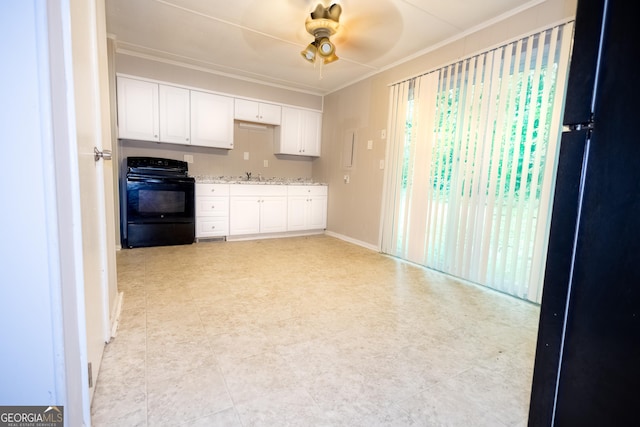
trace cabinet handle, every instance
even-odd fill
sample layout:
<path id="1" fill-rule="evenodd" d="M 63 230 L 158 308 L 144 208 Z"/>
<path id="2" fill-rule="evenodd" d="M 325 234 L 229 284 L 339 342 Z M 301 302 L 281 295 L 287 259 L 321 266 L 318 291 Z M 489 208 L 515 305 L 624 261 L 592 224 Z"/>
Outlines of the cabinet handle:
<path id="1" fill-rule="evenodd" d="M 211 192 L 215 192 L 215 189 L 211 189 Z"/>
<path id="2" fill-rule="evenodd" d="M 211 229 L 214 230 L 216 228 L 214 224 L 212 227 L 211 225 Z"/>
<path id="3" fill-rule="evenodd" d="M 212 204 L 211 209 L 215 209 L 215 206 L 213 205 Z"/>
<path id="4" fill-rule="evenodd" d="M 189 141 L 189 138 L 186 138 L 186 141 Z"/>

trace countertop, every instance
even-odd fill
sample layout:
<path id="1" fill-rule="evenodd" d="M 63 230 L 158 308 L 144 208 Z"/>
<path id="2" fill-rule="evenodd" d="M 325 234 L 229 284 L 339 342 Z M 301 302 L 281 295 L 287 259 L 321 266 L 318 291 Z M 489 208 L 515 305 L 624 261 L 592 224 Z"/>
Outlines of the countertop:
<path id="1" fill-rule="evenodd" d="M 268 178 L 264 177 L 252 177 L 248 179 L 242 176 L 219 176 L 197 175 L 192 177 L 195 178 L 195 183 L 211 183 L 234 184 L 260 184 L 283 185 L 327 185 L 326 183 L 316 182 L 310 179 L 304 178 L 282 178 L 272 177 Z"/>

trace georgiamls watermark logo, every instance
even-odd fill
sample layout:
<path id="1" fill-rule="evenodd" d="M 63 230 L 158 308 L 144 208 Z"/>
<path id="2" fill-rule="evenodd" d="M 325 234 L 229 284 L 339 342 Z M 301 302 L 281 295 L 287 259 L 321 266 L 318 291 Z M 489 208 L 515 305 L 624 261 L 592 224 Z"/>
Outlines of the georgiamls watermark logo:
<path id="1" fill-rule="evenodd" d="M 64 427 L 64 406 L 0 406 L 0 427 Z"/>

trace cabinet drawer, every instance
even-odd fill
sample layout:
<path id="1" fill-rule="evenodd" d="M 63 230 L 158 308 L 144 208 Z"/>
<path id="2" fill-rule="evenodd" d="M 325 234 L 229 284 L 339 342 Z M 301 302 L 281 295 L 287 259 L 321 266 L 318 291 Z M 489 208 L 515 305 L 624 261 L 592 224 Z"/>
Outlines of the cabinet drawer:
<path id="1" fill-rule="evenodd" d="M 327 196 L 327 192 L 328 188 L 326 185 L 288 185 L 288 196 Z"/>
<path id="2" fill-rule="evenodd" d="M 196 237 L 210 237 L 227 236 L 228 234 L 229 225 L 227 217 L 222 217 L 220 218 L 197 218 L 196 223 Z"/>
<path id="3" fill-rule="evenodd" d="M 203 196 L 229 196 L 229 184 L 218 184 L 200 183 L 196 183 L 196 197 Z"/>
<path id="4" fill-rule="evenodd" d="M 229 197 L 210 197 L 200 196 L 196 198 L 196 217 L 205 216 L 221 216 L 228 217 L 229 211 Z"/>

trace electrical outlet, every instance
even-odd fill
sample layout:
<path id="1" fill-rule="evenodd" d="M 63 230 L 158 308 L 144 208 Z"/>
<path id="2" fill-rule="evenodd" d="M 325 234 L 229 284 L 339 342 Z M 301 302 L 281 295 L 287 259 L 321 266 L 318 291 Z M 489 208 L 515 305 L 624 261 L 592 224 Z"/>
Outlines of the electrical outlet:
<path id="1" fill-rule="evenodd" d="M 345 184 L 349 184 L 350 180 L 350 176 L 348 175 L 344 175 L 344 182 Z"/>
<path id="2" fill-rule="evenodd" d="M 193 155 L 189 155 L 185 154 L 184 157 L 184 161 L 188 163 L 194 163 L 194 159 Z"/>
<path id="3" fill-rule="evenodd" d="M 243 154 L 244 160 L 249 160 L 249 152 L 244 152 L 244 156 Z"/>
<path id="4" fill-rule="evenodd" d="M 264 168 L 269 167 L 269 161 L 267 160 L 263 160 L 263 166 L 266 167 Z"/>

